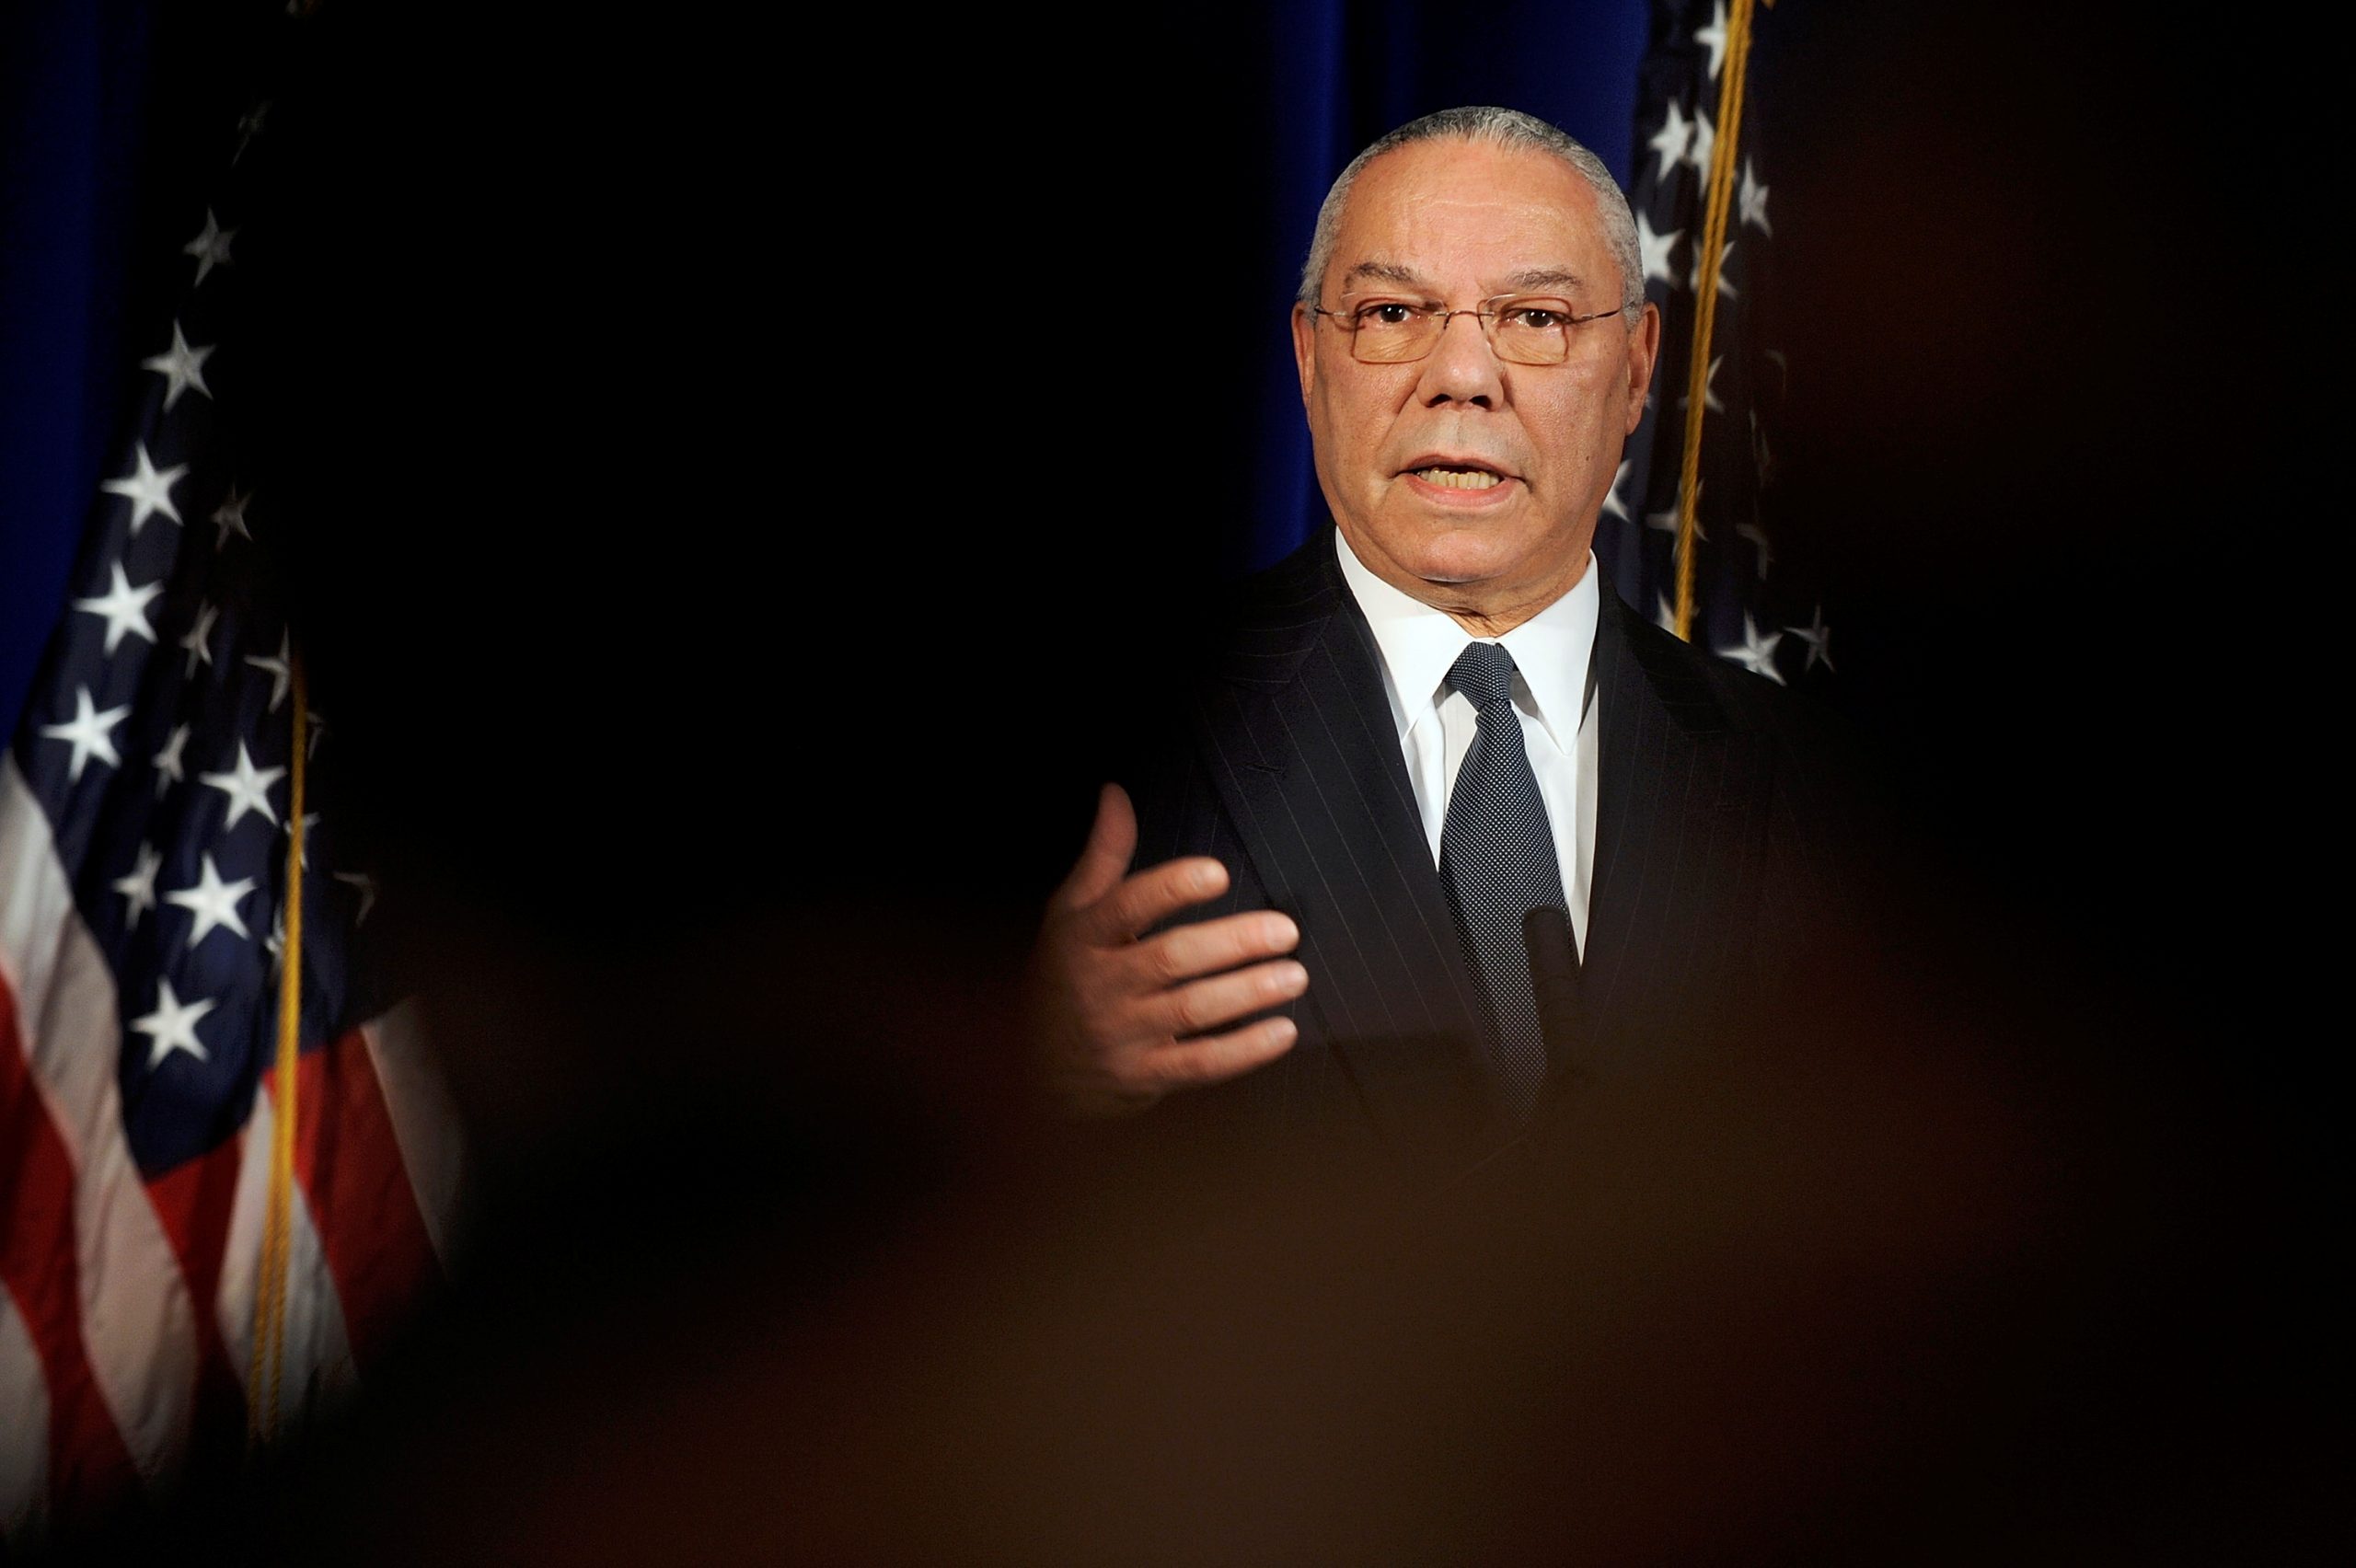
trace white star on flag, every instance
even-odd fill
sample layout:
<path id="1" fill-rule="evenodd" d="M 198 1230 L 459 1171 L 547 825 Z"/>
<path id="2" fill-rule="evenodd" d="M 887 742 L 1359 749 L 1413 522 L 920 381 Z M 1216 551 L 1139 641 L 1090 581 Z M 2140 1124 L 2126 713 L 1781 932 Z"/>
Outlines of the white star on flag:
<path id="1" fill-rule="evenodd" d="M 111 888 L 125 897 L 129 904 L 125 930 L 135 931 L 143 912 L 156 908 L 156 878 L 161 864 L 161 854 L 151 845 L 143 842 L 136 850 L 134 866 L 128 874 L 112 882 Z"/>
<path id="2" fill-rule="evenodd" d="M 361 902 L 354 925 L 364 924 L 372 909 L 377 894 L 377 883 L 374 878 L 364 872 L 336 872 L 333 879 L 353 887 L 358 891 Z"/>
<path id="3" fill-rule="evenodd" d="M 1715 377 L 1723 363 L 1724 355 L 1713 357 L 1705 376 L 1704 388 L 1704 406 L 1706 411 L 1723 412 L 1725 409 L 1714 391 Z M 1690 407 L 1690 394 L 1679 398 L 1679 407 L 1683 408 Z"/>
<path id="4" fill-rule="evenodd" d="M 1632 467 L 1632 459 L 1623 459 L 1618 466 L 1612 485 L 1603 502 L 1602 513 L 1628 521 L 1629 515 L 1620 490 Z"/>
<path id="5" fill-rule="evenodd" d="M 95 710 L 87 684 L 77 690 L 75 718 L 61 724 L 42 726 L 40 732 L 44 737 L 64 740 L 73 745 L 73 755 L 69 768 L 69 782 L 78 782 L 88 758 L 95 754 L 109 766 L 119 766 L 120 759 L 110 731 L 132 711 L 128 705 L 100 712 Z"/>
<path id="6" fill-rule="evenodd" d="M 201 783 L 221 790 L 228 797 L 229 806 L 223 831 L 233 830 L 249 809 L 258 813 L 273 824 L 279 822 L 268 799 L 268 789 L 287 771 L 282 767 L 257 769 L 253 766 L 244 741 L 240 740 L 235 770 L 199 775 Z"/>
<path id="7" fill-rule="evenodd" d="M 1648 513 L 1645 521 L 1647 527 L 1673 535 L 1679 532 L 1681 525 L 1680 506 L 1672 504 L 1668 508 Z M 1694 494 L 1694 538 L 1699 542 L 1707 543 L 1707 536 L 1703 526 L 1701 513 L 1701 501 L 1706 490 L 1706 480 L 1697 480 Z"/>
<path id="8" fill-rule="evenodd" d="M 1719 297 L 1736 297 L 1737 292 L 1729 278 L 1727 265 L 1734 244 L 1729 241 L 1722 245 L 1715 287 Z M 1694 256 L 1692 278 L 1688 286 L 1696 294 L 1700 291 L 1702 280 L 1702 257 L 1697 244 Z"/>
<path id="9" fill-rule="evenodd" d="M 200 999 L 184 1006 L 179 1004 L 168 977 L 158 976 L 159 996 L 156 1010 L 132 1022 L 131 1029 L 149 1035 L 153 1042 L 147 1065 L 153 1070 L 172 1051 L 183 1051 L 201 1061 L 209 1060 L 208 1054 L 195 1034 L 194 1025 L 217 1005 L 212 998 Z"/>
<path id="10" fill-rule="evenodd" d="M 284 699 L 291 678 L 289 633 L 283 629 L 278 652 L 273 656 L 246 656 L 244 662 L 271 674 L 274 682 L 268 709 L 274 714 Z"/>
<path id="11" fill-rule="evenodd" d="M 159 512 L 176 525 L 182 522 L 170 490 L 188 472 L 187 464 L 178 464 L 160 471 L 154 467 L 143 440 L 135 444 L 135 470 L 128 476 L 102 482 L 101 488 L 104 491 L 127 497 L 134 503 L 129 531 L 135 536 L 150 515 Z"/>
<path id="12" fill-rule="evenodd" d="M 210 398 L 212 395 L 202 377 L 202 363 L 214 350 L 214 346 L 192 348 L 186 342 L 179 322 L 174 321 L 172 329 L 173 342 L 169 350 L 142 362 L 142 367 L 164 375 L 167 383 L 164 404 L 167 412 L 173 408 L 181 393 L 191 387 Z"/>
<path id="13" fill-rule="evenodd" d="M 1706 72 L 1708 78 L 1715 81 L 1721 71 L 1727 40 L 1727 14 L 1723 0 L 1716 0 L 1713 20 L 1708 26 L 1694 32 L 1692 40 L 1706 47 L 1711 52 Z"/>
<path id="14" fill-rule="evenodd" d="M 1681 282 L 1669 260 L 1670 253 L 1682 236 L 1682 229 L 1672 230 L 1664 235 L 1657 235 L 1652 230 L 1646 214 L 1639 211 L 1634 215 L 1637 227 L 1644 278 L 1646 282 L 1658 279 L 1675 289 Z"/>
<path id="15" fill-rule="evenodd" d="M 1783 685 L 1787 684 L 1774 663 L 1773 654 L 1783 634 L 1773 633 L 1761 638 L 1750 614 L 1746 610 L 1744 614 L 1744 637 L 1742 642 L 1732 646 L 1716 648 L 1715 651 L 1720 656 Z"/>
<path id="16" fill-rule="evenodd" d="M 179 640 L 179 646 L 189 653 L 185 676 L 192 679 L 199 663 L 211 666 L 213 660 L 209 646 L 209 637 L 219 612 L 217 607 L 202 603 L 191 630 Z"/>
<path id="17" fill-rule="evenodd" d="M 1659 161 L 1658 179 L 1666 179 L 1673 167 L 1686 157 L 1693 132 L 1692 127 L 1684 120 L 1680 104 L 1673 99 L 1665 105 L 1666 116 L 1663 126 L 1646 144 L 1656 152 Z"/>
<path id="18" fill-rule="evenodd" d="M 170 783 L 184 781 L 183 750 L 191 733 L 191 726 L 182 722 L 175 727 L 163 748 L 154 755 L 153 764 L 156 771 L 156 799 L 161 800 Z"/>
<path id="19" fill-rule="evenodd" d="M 1746 156 L 1739 183 L 1738 197 L 1741 225 L 1755 226 L 1772 237 L 1772 231 L 1767 213 L 1768 186 L 1757 182 L 1751 159 Z"/>
<path id="20" fill-rule="evenodd" d="M 1757 578 L 1763 582 L 1767 579 L 1773 559 L 1772 545 L 1764 530 L 1757 525 L 1746 523 L 1738 526 L 1737 535 L 1753 543 L 1757 558 Z"/>
<path id="21" fill-rule="evenodd" d="M 136 588 L 130 583 L 121 562 L 110 563 L 111 587 L 104 595 L 73 600 L 74 609 L 101 617 L 107 624 L 102 651 L 111 657 L 125 633 L 134 634 L 152 643 L 156 640 L 154 631 L 146 617 L 145 605 L 164 591 L 162 581 Z"/>
<path id="22" fill-rule="evenodd" d="M 239 493 L 233 485 L 226 497 L 209 517 L 219 528 L 216 548 L 225 548 L 231 534 L 252 541 L 245 518 L 245 511 L 252 498 L 250 492 Z"/>
<path id="23" fill-rule="evenodd" d="M 1810 623 L 1806 627 L 1787 627 L 1784 629 L 1808 648 L 1803 674 L 1821 662 L 1829 671 L 1836 670 L 1829 654 L 1829 628 L 1824 624 L 1820 601 L 1815 607 Z"/>
<path id="24" fill-rule="evenodd" d="M 216 928 L 226 928 L 242 939 L 251 939 L 236 905 L 256 887 L 255 879 L 242 878 L 231 883 L 220 878 L 213 856 L 207 852 L 202 859 L 200 882 L 191 887 L 164 894 L 165 902 L 191 910 L 195 919 L 187 947 L 192 951 Z"/>
<path id="25" fill-rule="evenodd" d="M 1697 110 L 1686 161 L 1706 178 L 1709 172 L 1715 142 L 1714 129 L 1705 112 Z"/>
<path id="26" fill-rule="evenodd" d="M 207 207 L 203 230 L 183 248 L 183 253 L 196 258 L 199 264 L 194 285 L 201 286 L 214 266 L 231 265 L 230 247 L 238 230 L 221 230 L 213 211 Z"/>
<path id="27" fill-rule="evenodd" d="M 1657 601 L 1654 619 L 1657 626 L 1674 634 L 1676 630 L 1676 617 L 1673 604 L 1665 593 L 1656 594 Z"/>

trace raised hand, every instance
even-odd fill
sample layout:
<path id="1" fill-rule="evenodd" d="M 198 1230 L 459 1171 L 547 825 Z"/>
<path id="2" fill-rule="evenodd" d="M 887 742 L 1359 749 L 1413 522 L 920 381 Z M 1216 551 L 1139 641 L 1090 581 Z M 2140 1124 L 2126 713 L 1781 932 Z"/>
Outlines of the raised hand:
<path id="1" fill-rule="evenodd" d="M 1252 911 L 1144 934 L 1179 910 L 1219 896 L 1230 885 L 1226 869 L 1213 858 L 1184 858 L 1128 875 L 1137 843 L 1136 813 L 1125 790 L 1106 785 L 1086 847 L 1048 903 L 1033 958 L 1033 1007 L 1045 1088 L 1057 1104 L 1074 1115 L 1115 1115 L 1149 1107 L 1172 1090 L 1215 1083 L 1263 1066 L 1290 1048 L 1298 1032 L 1290 1019 L 1273 1016 L 1209 1033 L 1302 994 L 1309 980 L 1303 965 L 1287 957 L 1300 940 L 1295 922 L 1277 912 Z"/>

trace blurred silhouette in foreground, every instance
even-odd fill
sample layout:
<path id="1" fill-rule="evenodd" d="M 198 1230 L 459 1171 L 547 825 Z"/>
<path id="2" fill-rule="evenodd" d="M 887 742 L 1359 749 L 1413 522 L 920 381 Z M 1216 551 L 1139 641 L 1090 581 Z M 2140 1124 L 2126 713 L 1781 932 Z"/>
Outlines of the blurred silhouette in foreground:
<path id="1" fill-rule="evenodd" d="M 2135 1092 L 2067 1046 L 2084 1012 L 2048 994 L 2041 1034 L 1973 1004 L 1967 974 L 1809 974 L 1742 1059 L 1595 1095 L 1553 1142 L 1409 1207 L 1295 1162 L 1155 1160 L 1074 1132 L 1012 1095 L 1011 1000 L 969 937 L 868 912 L 849 920 L 744 929 L 630 959 L 555 955 L 456 917 L 444 927 L 432 1001 L 488 1163 L 466 1295 L 360 1421 L 294 1458 L 232 1506 L 165 1520 L 159 1550 L 206 1538 L 269 1561 L 1280 1561 L 1288 1562 L 2223 1560 L 2281 1536 L 2268 1493 L 2298 1487 L 2266 1424 L 2281 1388 L 2253 1287 L 2273 1237 L 2209 1178 L 2254 1154 L 2189 1086 L 2145 1071 Z M 2126 1015 L 2104 1055 L 2129 1060 L 2166 1029 Z M 773 1012 L 790 997 L 808 1026 L 780 1034 Z M 907 984 L 911 942 L 930 956 L 923 986 Z"/>

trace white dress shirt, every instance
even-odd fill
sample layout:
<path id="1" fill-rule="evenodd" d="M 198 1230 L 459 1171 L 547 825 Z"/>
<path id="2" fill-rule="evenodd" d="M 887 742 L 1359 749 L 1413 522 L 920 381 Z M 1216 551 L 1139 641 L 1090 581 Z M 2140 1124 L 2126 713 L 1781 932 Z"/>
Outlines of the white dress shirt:
<path id="1" fill-rule="evenodd" d="M 1601 605 L 1597 566 L 1591 551 L 1585 571 L 1569 593 L 1498 639 L 1473 639 L 1448 616 L 1384 582 L 1364 565 L 1337 530 L 1334 536 L 1340 568 L 1371 629 L 1381 657 L 1385 688 L 1430 852 L 1438 865 L 1449 795 L 1477 731 L 1477 713 L 1467 698 L 1446 687 L 1446 676 L 1466 645 L 1474 640 L 1496 641 L 1511 654 L 1518 671 L 1512 694 L 1526 748 L 1549 819 L 1571 925 L 1582 954 L 1586 949 L 1596 825 L 1599 724 L 1589 670 Z"/>

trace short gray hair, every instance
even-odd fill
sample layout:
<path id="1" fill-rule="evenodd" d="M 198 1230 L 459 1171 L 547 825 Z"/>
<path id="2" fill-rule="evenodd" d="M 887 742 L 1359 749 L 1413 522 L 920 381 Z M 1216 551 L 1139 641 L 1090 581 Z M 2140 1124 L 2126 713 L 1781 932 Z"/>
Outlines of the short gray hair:
<path id="1" fill-rule="evenodd" d="M 1425 116 L 1389 132 L 1364 149 L 1340 172 L 1321 205 L 1297 297 L 1301 306 L 1319 306 L 1324 272 L 1331 261 L 1344 209 L 1358 176 L 1369 164 L 1389 152 L 1415 143 L 1448 138 L 1549 153 L 1565 161 L 1593 190 L 1601 213 L 1605 241 L 1620 271 L 1622 311 L 1632 316 L 1644 305 L 1643 270 L 1634 222 L 1626 199 L 1606 166 L 1595 154 L 1557 127 L 1539 118 L 1509 109 L 1484 106 L 1450 109 Z"/>

